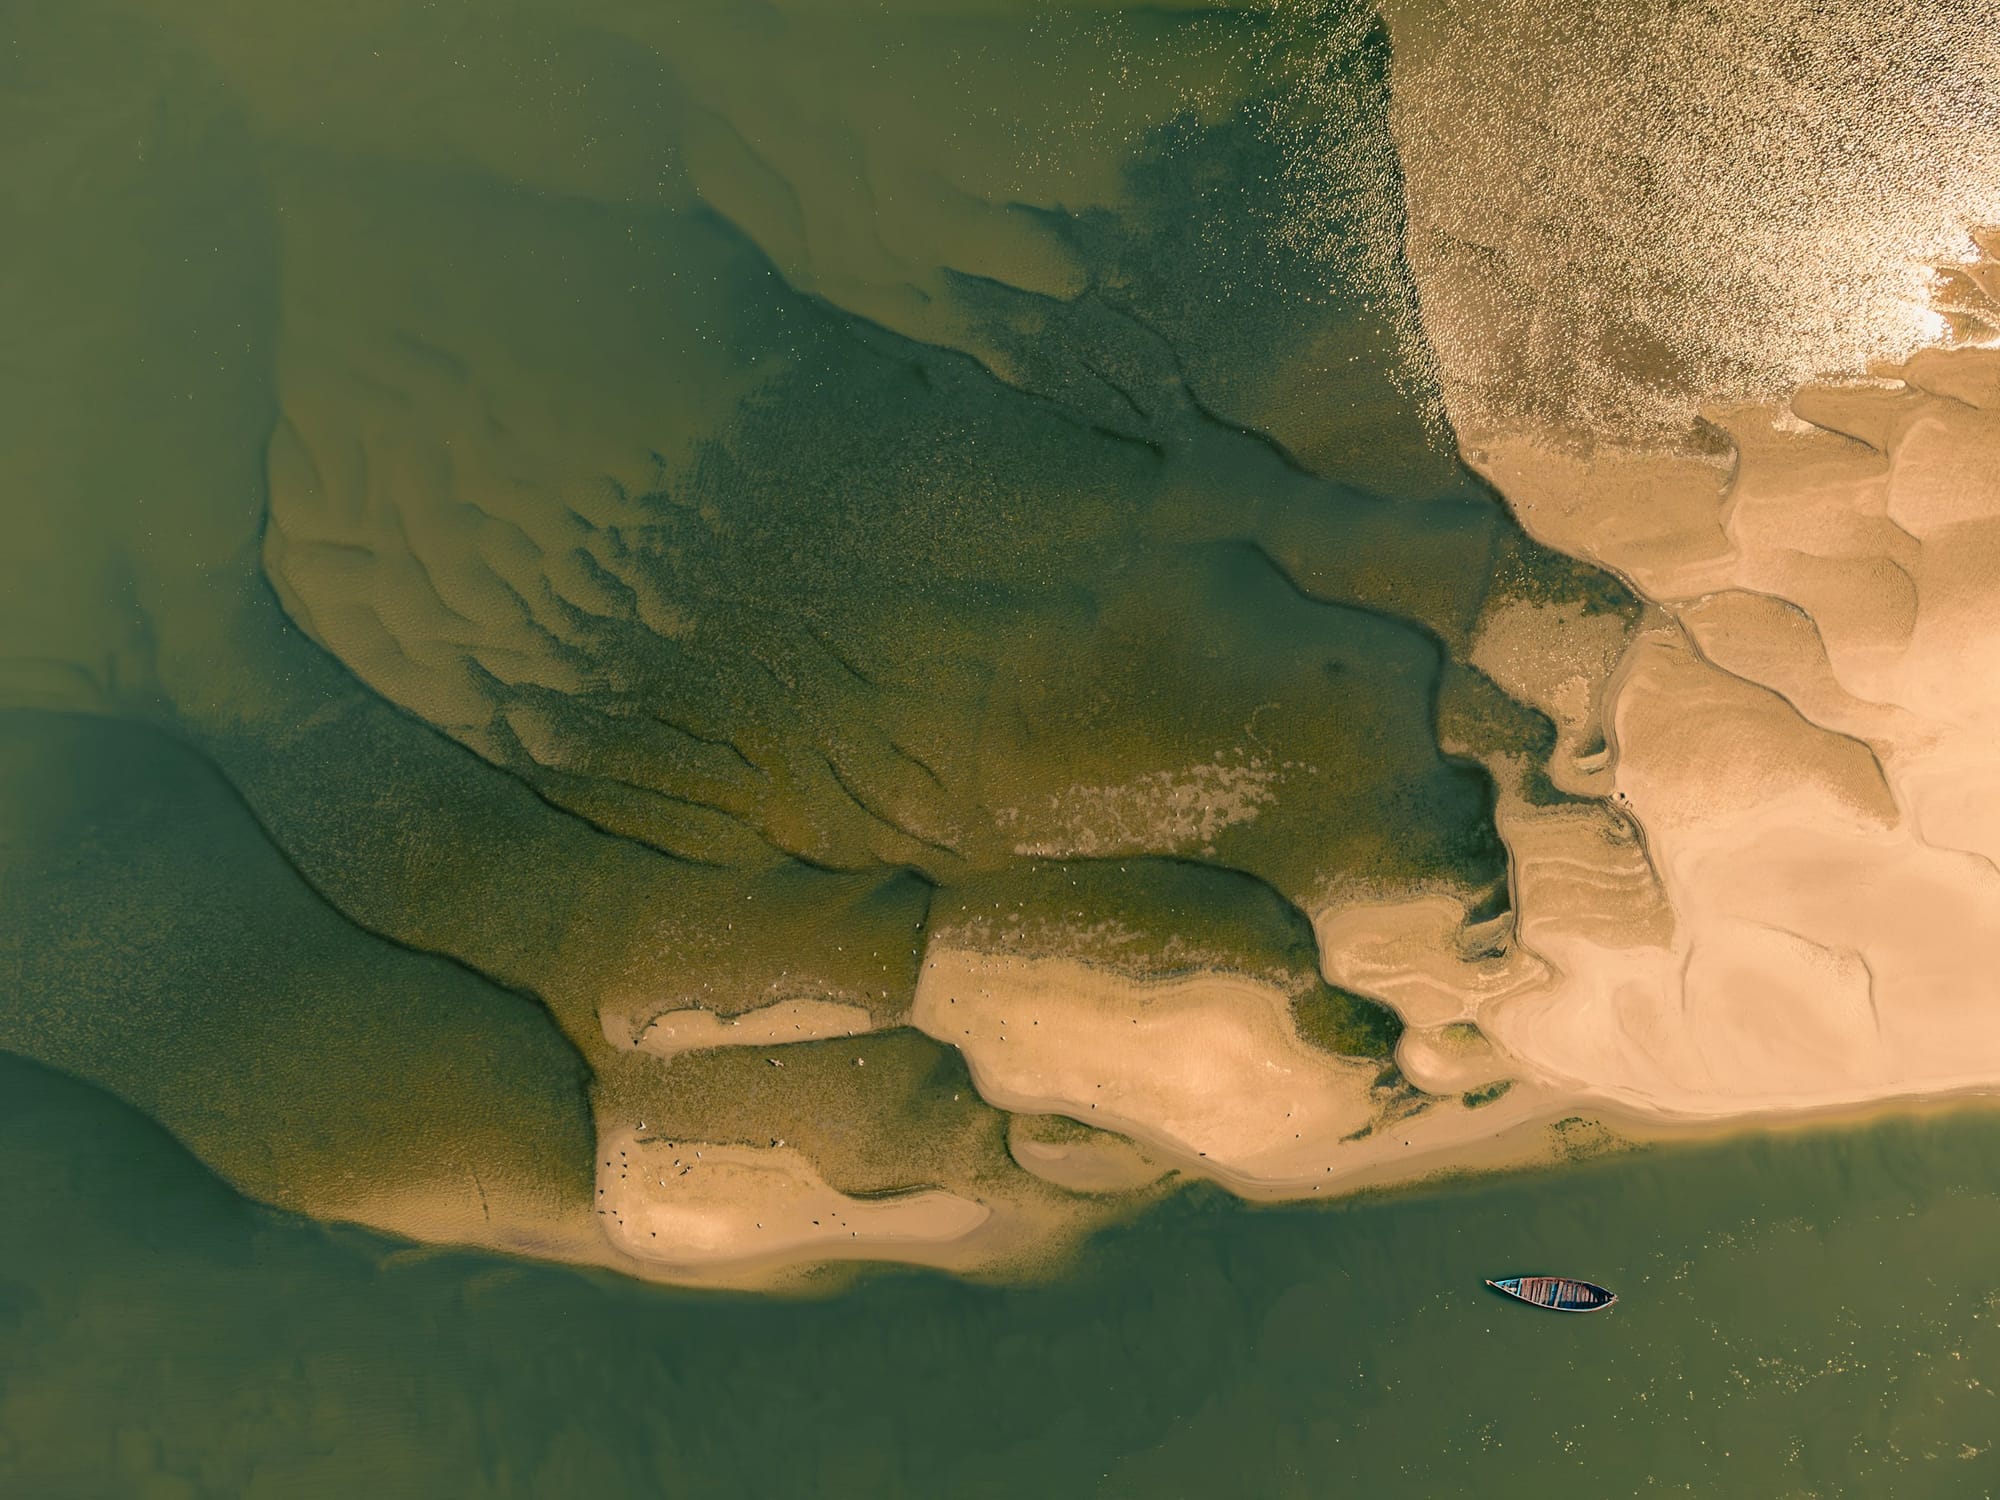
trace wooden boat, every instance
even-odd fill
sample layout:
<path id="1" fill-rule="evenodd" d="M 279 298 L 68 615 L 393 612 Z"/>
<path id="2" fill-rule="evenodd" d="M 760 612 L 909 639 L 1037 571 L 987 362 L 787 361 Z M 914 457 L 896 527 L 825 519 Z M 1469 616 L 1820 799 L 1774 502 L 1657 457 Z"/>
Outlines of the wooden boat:
<path id="1" fill-rule="evenodd" d="M 1616 1295 L 1595 1284 L 1571 1278 L 1538 1276 L 1488 1279 L 1486 1284 L 1509 1296 L 1542 1308 L 1567 1312 L 1591 1312 L 1603 1310 L 1617 1301 Z"/>

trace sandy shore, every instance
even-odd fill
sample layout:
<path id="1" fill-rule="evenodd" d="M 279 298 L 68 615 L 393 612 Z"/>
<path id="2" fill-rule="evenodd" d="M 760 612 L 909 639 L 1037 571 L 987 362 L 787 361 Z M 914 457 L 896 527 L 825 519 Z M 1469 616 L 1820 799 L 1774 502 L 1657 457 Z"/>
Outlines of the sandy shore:
<path id="1" fill-rule="evenodd" d="M 1603 798 L 1596 806 L 1541 809 L 1504 797 L 1498 817 L 1512 857 L 1515 912 L 1511 942 L 1472 945 L 1448 894 L 1333 907 L 1317 923 L 1329 976 L 1392 1004 L 1414 1025 L 1476 1022 L 1518 1075 L 1561 1096 L 1657 1121 L 1753 1119 L 2000 1086 L 2000 985 L 1990 961 L 2000 926 L 2000 538 L 2000 352 L 1929 351 L 1864 383 L 1802 390 L 1791 404 L 1721 408 L 1708 415 L 1734 446 L 1727 456 L 1569 448 L 1498 435 L 1468 438 L 1467 452 L 1541 541 L 1620 573 L 1650 602 L 1642 630 L 1597 687 L 1587 680 L 1603 629 L 1550 608 L 1488 628 L 1476 656 L 1503 687 L 1552 714 L 1562 733 L 1554 780 Z M 1602 727 L 1602 750 L 1588 752 L 1590 717 Z"/>

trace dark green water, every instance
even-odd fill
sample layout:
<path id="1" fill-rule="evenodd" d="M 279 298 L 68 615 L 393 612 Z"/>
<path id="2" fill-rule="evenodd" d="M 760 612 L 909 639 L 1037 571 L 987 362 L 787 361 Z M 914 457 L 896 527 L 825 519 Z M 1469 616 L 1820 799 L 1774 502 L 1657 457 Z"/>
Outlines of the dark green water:
<path id="1" fill-rule="evenodd" d="M 1343 1208 L 1257 1212 L 1185 1199 L 1098 1241 L 1056 1285 L 993 1289 L 926 1275 L 885 1274 L 828 1301 L 798 1303 L 676 1293 L 460 1253 L 415 1250 L 245 1204 L 141 1117 L 72 1082 L 14 1061 L 0 1075 L 0 1319 L 0 1479 L 17 1495 L 434 1496 L 438 1495 L 1257 1496 L 1979 1496 L 2000 1485 L 2000 1303 L 1991 1248 L 2000 1238 L 2000 1120 L 1974 1115 L 1643 1155 Z M 1504 1304 L 1479 1285 L 1483 1273 L 1548 1265 L 1590 1271 L 1624 1294 L 1610 1314 L 1566 1319 Z"/>

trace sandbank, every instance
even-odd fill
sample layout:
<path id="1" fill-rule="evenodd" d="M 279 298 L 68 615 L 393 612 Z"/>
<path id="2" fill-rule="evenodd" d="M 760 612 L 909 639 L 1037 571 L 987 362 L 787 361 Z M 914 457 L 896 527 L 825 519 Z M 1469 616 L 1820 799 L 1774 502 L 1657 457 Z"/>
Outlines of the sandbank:
<path id="1" fill-rule="evenodd" d="M 818 999 L 783 1000 L 729 1017 L 690 1007 L 661 1013 L 622 1041 L 663 1059 L 685 1052 L 720 1046 L 764 1046 L 863 1034 L 876 1029 L 875 1020 L 864 1007 L 850 1003 Z M 618 1029 L 606 1020 L 607 1038 L 617 1045 L 621 1039 Z"/>

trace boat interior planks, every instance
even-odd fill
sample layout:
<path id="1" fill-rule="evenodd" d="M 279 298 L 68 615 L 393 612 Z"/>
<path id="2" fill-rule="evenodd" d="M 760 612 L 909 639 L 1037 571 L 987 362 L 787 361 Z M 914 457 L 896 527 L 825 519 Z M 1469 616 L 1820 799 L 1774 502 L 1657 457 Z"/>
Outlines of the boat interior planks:
<path id="1" fill-rule="evenodd" d="M 1591 1312 L 1603 1310 L 1617 1301 L 1616 1295 L 1601 1286 L 1575 1278 L 1543 1276 L 1488 1279 L 1486 1284 L 1506 1295 L 1538 1307 L 1565 1312 Z"/>

